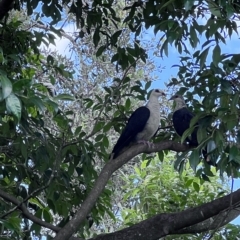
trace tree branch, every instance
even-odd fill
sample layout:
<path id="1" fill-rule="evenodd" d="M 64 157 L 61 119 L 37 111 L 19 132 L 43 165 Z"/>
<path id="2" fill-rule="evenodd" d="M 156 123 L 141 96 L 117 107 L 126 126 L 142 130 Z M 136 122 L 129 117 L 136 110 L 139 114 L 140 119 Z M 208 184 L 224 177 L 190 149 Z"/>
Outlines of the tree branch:
<path id="1" fill-rule="evenodd" d="M 44 221 L 43 221 L 32 214 L 30 213 L 24 203 L 22 203 L 16 199 L 16 198 L 12 196 L 0 189 L 0 197 L 12 203 L 17 206 L 18 206 L 18 209 L 22 211 L 22 212 L 25 216 L 27 218 L 33 222 L 47 228 L 52 230 L 56 232 L 57 232 L 62 228 L 53 225 Z"/>
<path id="2" fill-rule="evenodd" d="M 223 226 L 230 222 L 240 215 L 240 208 L 238 207 L 239 208 L 228 210 L 230 209 L 227 209 L 216 216 L 215 216 L 204 221 L 194 225 L 180 230 L 175 233 L 176 234 L 194 234 L 204 232 L 211 230 L 214 230 Z"/>
<path id="3" fill-rule="evenodd" d="M 10 11 L 12 8 L 14 0 L 1 0 L 0 3 L 0 20 L 5 16 L 7 15 L 8 11 Z"/>
<path id="4" fill-rule="evenodd" d="M 143 221 L 130 227 L 124 229 L 119 231 L 94 238 L 88 240 L 120 240 L 124 239 L 133 240 L 146 240 L 144 239 L 153 240 L 158 239 L 165 236 L 170 235 L 178 234 L 183 232 L 182 229 L 186 229 L 184 233 L 193 233 L 193 231 L 187 229 L 189 227 L 210 218 L 215 216 L 223 211 L 226 213 L 227 209 L 231 206 L 231 198 L 234 205 L 240 205 L 240 190 L 233 192 L 233 193 L 210 202 L 197 207 L 192 208 L 178 213 L 168 213 L 159 214 L 149 219 Z"/>
<path id="5" fill-rule="evenodd" d="M 172 150 L 178 152 L 182 152 L 190 149 L 189 146 L 171 141 L 167 141 L 163 142 L 157 143 L 152 147 L 142 144 L 138 144 L 133 146 L 126 151 L 115 159 L 108 162 L 104 167 L 101 172 L 92 189 L 80 208 L 72 219 L 62 228 L 54 239 L 57 240 L 64 240 L 69 239 L 72 234 L 76 232 L 80 225 L 85 219 L 88 214 L 96 202 L 106 185 L 113 172 L 114 172 L 130 160 L 137 155 L 141 153 L 149 153 L 158 152 L 164 150 Z"/>

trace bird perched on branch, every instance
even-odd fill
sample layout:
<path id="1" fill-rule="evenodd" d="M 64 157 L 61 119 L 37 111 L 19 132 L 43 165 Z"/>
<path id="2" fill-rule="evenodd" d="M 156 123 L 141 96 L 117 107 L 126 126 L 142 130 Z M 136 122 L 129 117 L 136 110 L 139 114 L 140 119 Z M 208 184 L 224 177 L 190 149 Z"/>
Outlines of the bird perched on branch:
<path id="1" fill-rule="evenodd" d="M 173 100 L 175 103 L 174 112 L 172 118 L 174 128 L 176 132 L 179 136 L 182 136 L 186 130 L 190 128 L 190 123 L 192 119 L 195 115 L 189 111 L 187 107 L 183 97 L 181 95 L 177 94 L 172 96 L 169 100 Z M 186 138 L 186 142 L 188 142 L 190 147 L 197 147 L 199 144 L 197 139 L 197 135 L 198 127 L 197 128 L 198 123 L 197 123 L 193 126 L 196 126 L 191 134 L 191 135 Z M 209 165 L 211 165 L 215 166 L 216 164 L 212 162 L 208 155 L 207 151 L 207 147 L 205 147 L 202 151 L 203 156 L 206 161 Z M 212 140 L 210 144 L 215 144 Z"/>
<path id="2" fill-rule="evenodd" d="M 129 146 L 130 144 L 135 142 L 139 143 L 143 143 L 150 144 L 148 141 L 152 138 L 157 131 L 159 126 L 160 120 L 160 105 L 158 100 L 160 96 L 165 96 L 164 92 L 158 89 L 155 89 L 151 92 L 148 103 L 144 106 L 140 107 L 133 112 L 129 119 L 127 124 L 114 147 L 111 155 L 113 159 L 119 156 L 125 148 Z"/>
<path id="3" fill-rule="evenodd" d="M 187 108 L 186 104 L 183 97 L 181 95 L 177 94 L 175 95 L 174 95 L 168 100 L 174 100 L 175 104 L 174 111 L 172 118 L 174 128 L 176 132 L 179 136 L 182 136 L 184 132 L 188 129 L 189 129 L 191 120 L 194 116 Z M 198 146 L 197 135 L 197 128 L 196 126 L 190 137 L 189 135 L 186 139 L 186 140 L 189 144 L 189 145 L 193 147 L 197 147 Z"/>

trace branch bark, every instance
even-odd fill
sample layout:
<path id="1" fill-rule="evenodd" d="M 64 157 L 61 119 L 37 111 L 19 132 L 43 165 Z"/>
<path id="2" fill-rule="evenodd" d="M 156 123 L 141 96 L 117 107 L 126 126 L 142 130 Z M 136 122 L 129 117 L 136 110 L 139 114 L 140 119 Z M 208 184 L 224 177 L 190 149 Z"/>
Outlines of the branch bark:
<path id="1" fill-rule="evenodd" d="M 14 0 L 1 0 L 0 3 L 0 20 L 5 16 L 7 15 L 8 11 L 10 11 L 12 8 Z"/>
<path id="2" fill-rule="evenodd" d="M 185 229 L 184 234 L 193 233 L 189 227 L 212 217 L 216 216 L 224 210 L 226 214 L 226 210 L 231 206 L 240 204 L 240 190 L 233 192 L 233 193 L 197 207 L 193 208 L 177 213 L 173 213 L 167 214 L 165 213 L 157 215 L 132 226 L 119 231 L 94 238 L 94 240 L 120 240 L 124 239 L 133 240 L 146 240 L 144 239 L 153 240 L 158 239 L 165 236 L 170 235 L 176 234 L 183 233 L 181 230 Z M 199 233 L 204 231 L 198 231 Z"/>
<path id="3" fill-rule="evenodd" d="M 237 208 L 231 209 L 227 209 L 216 216 L 210 218 L 204 221 L 194 225 L 180 230 L 175 233 L 177 234 L 194 234 L 208 231 L 217 229 L 225 225 L 233 220 L 240 215 L 240 209 L 238 206 Z"/>

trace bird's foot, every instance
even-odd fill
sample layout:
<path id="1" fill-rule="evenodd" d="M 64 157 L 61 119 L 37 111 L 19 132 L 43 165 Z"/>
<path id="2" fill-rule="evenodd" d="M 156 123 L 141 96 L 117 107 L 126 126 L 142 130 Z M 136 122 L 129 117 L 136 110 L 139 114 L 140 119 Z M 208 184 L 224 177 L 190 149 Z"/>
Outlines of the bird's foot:
<path id="1" fill-rule="evenodd" d="M 136 142 L 139 143 L 143 143 L 145 146 L 145 144 L 150 148 L 152 148 L 154 145 L 154 143 L 147 141 L 143 140 L 140 140 Z"/>

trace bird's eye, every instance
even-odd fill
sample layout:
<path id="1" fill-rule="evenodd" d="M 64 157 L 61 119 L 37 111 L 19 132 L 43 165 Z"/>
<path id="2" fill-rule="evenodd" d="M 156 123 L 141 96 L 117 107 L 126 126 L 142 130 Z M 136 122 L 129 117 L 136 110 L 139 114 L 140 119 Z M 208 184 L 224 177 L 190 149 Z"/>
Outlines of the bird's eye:
<path id="1" fill-rule="evenodd" d="M 160 91 L 157 89 L 154 91 L 159 93 Z"/>

